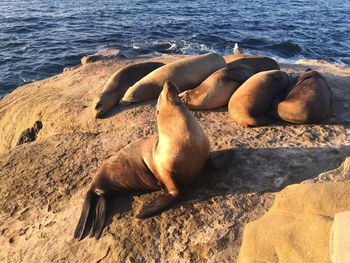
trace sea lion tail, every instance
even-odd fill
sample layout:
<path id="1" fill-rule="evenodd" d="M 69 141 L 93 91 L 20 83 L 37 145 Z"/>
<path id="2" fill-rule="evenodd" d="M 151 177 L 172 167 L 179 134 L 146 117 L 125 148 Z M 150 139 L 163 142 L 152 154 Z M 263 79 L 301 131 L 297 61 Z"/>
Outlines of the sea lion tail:
<path id="1" fill-rule="evenodd" d="M 105 222 L 106 212 L 106 201 L 104 196 L 98 196 L 93 190 L 89 190 L 86 195 L 81 214 L 78 224 L 74 232 L 74 238 L 80 240 L 84 238 L 87 231 L 92 230 L 91 237 L 95 237 L 97 240 L 101 236 Z"/>

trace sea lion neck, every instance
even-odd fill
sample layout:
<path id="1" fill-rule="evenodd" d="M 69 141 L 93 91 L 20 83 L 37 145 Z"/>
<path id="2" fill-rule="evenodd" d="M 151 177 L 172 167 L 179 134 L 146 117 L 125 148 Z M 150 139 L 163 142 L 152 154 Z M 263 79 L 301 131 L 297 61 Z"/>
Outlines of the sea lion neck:
<path id="1" fill-rule="evenodd" d="M 191 119 L 191 114 L 187 108 L 182 104 L 178 105 L 174 104 L 168 104 L 166 108 L 157 111 L 157 121 L 158 131 L 160 135 L 163 134 L 170 135 L 176 133 L 176 130 L 184 130 L 184 129 L 188 130 L 188 123 L 191 123 L 187 120 Z"/>

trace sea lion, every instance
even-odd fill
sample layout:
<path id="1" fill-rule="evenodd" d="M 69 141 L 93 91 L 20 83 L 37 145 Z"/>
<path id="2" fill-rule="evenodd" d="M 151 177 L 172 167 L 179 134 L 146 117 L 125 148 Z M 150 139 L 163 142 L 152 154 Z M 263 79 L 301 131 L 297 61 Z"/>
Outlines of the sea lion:
<path id="1" fill-rule="evenodd" d="M 181 102 L 178 96 L 178 90 L 172 82 L 166 82 L 157 102 L 157 123 L 159 135 L 142 138 L 131 143 L 122 149 L 109 161 L 104 164 L 93 179 L 85 199 L 79 221 L 74 233 L 74 237 L 80 240 L 84 237 L 84 233 L 91 230 L 91 236 L 98 239 L 102 233 L 106 217 L 106 199 L 110 194 L 143 189 L 147 190 L 156 191 L 164 187 L 165 192 L 153 201 L 150 206 L 143 207 L 137 217 L 144 218 L 151 216 L 163 210 L 178 199 L 181 193 L 181 187 L 189 184 L 197 177 L 203 168 L 208 158 L 210 145 L 208 139 L 198 122 L 192 114 Z"/>
<path id="2" fill-rule="evenodd" d="M 139 80 L 151 72 L 166 64 L 159 62 L 145 62 L 143 63 L 139 63 L 126 66 L 114 73 L 108 80 L 103 89 L 101 93 L 98 97 L 94 99 L 93 104 L 94 114 L 96 118 L 102 117 L 106 112 L 119 103 L 121 99 L 124 95 L 127 89 L 134 84 Z"/>
<path id="3" fill-rule="evenodd" d="M 241 65 L 239 66 L 244 65 L 253 67 L 256 71 L 257 72 L 265 71 L 270 70 L 280 70 L 278 63 L 274 60 L 268 57 L 251 55 L 249 56 L 242 57 L 241 55 L 237 55 L 236 59 L 226 64 L 230 66 Z"/>
<path id="4" fill-rule="evenodd" d="M 179 95 L 183 102 L 189 109 L 204 110 L 216 108 L 226 105 L 229 101 L 230 98 L 237 88 L 245 81 L 253 75 L 259 72 L 268 70 L 279 69 L 277 62 L 269 58 L 265 57 L 254 56 L 252 57 L 248 57 L 242 58 L 230 63 L 223 69 L 218 70 L 211 75 L 196 88 L 185 91 Z"/>
<path id="5" fill-rule="evenodd" d="M 237 88 L 247 79 L 252 75 L 255 74 L 255 70 L 253 68 L 246 66 L 235 66 L 231 67 L 227 66 L 226 67 L 217 71 L 212 74 L 206 79 L 197 87 L 193 89 L 184 91 L 179 95 L 182 101 L 189 109 L 194 110 L 205 110 L 217 108 L 223 106 L 227 104 L 230 98 Z"/>
<path id="6" fill-rule="evenodd" d="M 155 70 L 137 82 L 131 87 L 127 91 L 123 97 L 123 101 L 130 102 L 137 102 L 149 99 L 156 98 L 160 93 L 165 82 L 170 81 L 174 82 L 180 91 L 191 89 L 197 86 L 211 74 L 217 70 L 226 66 L 224 59 L 219 55 L 215 53 L 209 53 L 205 54 L 184 58 L 168 64 Z"/>
<path id="7" fill-rule="evenodd" d="M 284 72 L 277 70 L 271 70 L 269 71 L 263 71 L 252 76 L 237 89 L 230 99 L 228 107 L 230 116 L 238 123 L 245 126 L 254 126 L 265 125 L 273 121 L 266 115 L 271 111 L 274 98 L 286 92 L 289 86 L 289 76 Z"/>
<path id="8" fill-rule="evenodd" d="M 333 94 L 327 82 L 318 71 L 308 70 L 301 74 L 296 80 L 296 83 L 291 89 L 284 100 L 278 103 L 275 112 L 277 112 L 278 117 L 288 122 L 300 124 L 311 123 L 316 123 L 320 121 L 330 114 L 333 102 Z"/>
<path id="9" fill-rule="evenodd" d="M 254 55 L 249 54 L 234 52 L 234 54 L 227 55 L 223 56 L 224 60 L 225 60 L 226 64 L 228 64 L 234 61 L 244 58 L 255 57 L 259 57 Z"/>

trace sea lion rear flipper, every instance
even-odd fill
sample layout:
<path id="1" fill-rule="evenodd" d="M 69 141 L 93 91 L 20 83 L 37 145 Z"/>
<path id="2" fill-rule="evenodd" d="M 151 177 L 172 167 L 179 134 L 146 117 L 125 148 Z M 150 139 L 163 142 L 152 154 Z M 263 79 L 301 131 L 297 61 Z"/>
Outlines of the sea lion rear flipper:
<path id="1" fill-rule="evenodd" d="M 91 190 L 87 192 L 83 206 L 80 218 L 77 226 L 74 232 L 74 238 L 80 240 L 82 240 L 86 231 L 91 229 L 90 228 L 93 221 L 95 210 L 96 203 L 98 196 L 98 195 Z"/>
<path id="2" fill-rule="evenodd" d="M 93 190 L 89 190 L 86 195 L 81 214 L 78 224 L 74 232 L 74 238 L 81 240 L 92 230 L 90 237 L 94 237 L 97 239 L 99 239 L 102 233 L 105 224 L 106 212 L 106 200 L 104 196 L 98 196 Z"/>
<path id="3" fill-rule="evenodd" d="M 144 219 L 154 215 L 162 211 L 178 200 L 179 196 L 178 194 L 176 195 L 172 195 L 168 193 L 165 193 L 160 196 L 156 198 L 148 205 L 142 208 L 140 212 L 135 216 L 140 219 Z"/>
<path id="4" fill-rule="evenodd" d="M 97 239 L 99 239 L 101 235 L 105 224 L 106 214 L 106 200 L 104 196 L 99 196 L 95 211 L 95 215 L 93 219 L 92 229 L 90 237 L 94 237 Z"/>

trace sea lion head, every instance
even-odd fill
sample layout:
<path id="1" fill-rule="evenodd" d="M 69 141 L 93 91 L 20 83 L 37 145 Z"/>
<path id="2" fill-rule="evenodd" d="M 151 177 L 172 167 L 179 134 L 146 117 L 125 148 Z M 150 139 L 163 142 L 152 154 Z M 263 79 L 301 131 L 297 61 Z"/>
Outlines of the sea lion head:
<path id="1" fill-rule="evenodd" d="M 179 97 L 180 92 L 174 83 L 170 81 L 166 81 L 164 85 L 161 93 L 158 98 L 157 105 L 157 113 L 161 112 L 168 109 L 170 107 L 178 107 L 179 105 L 183 105 Z"/>
<path id="2" fill-rule="evenodd" d="M 117 102 L 113 95 L 113 94 L 106 93 L 98 97 L 93 100 L 93 109 L 95 118 L 99 118 L 103 117 L 103 115 L 113 107 L 115 106 Z"/>
<path id="3" fill-rule="evenodd" d="M 304 81 L 311 78 L 315 78 L 313 79 L 319 78 L 324 79 L 320 73 L 316 71 L 309 68 L 310 69 L 307 69 L 299 75 L 298 81 L 296 85 L 300 84 Z"/>

